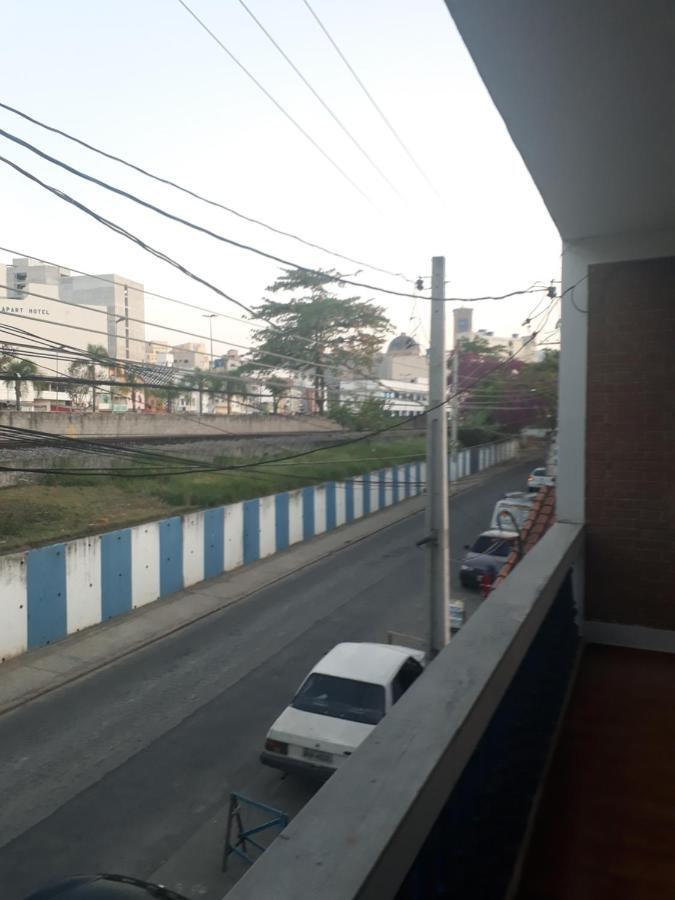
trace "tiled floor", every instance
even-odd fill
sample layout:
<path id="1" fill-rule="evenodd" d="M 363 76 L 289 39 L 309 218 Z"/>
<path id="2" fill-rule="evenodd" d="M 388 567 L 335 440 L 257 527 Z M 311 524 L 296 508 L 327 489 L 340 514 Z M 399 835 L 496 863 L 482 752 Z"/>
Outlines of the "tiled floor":
<path id="1" fill-rule="evenodd" d="M 586 648 L 545 789 L 517 900 L 670 900 L 675 897 L 675 655 L 592 645 Z"/>

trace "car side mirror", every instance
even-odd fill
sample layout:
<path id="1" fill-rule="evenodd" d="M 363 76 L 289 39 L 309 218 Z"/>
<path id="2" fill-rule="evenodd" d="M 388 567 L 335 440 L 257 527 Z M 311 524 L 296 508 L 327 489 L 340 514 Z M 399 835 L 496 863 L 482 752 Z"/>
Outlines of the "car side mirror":
<path id="1" fill-rule="evenodd" d="M 469 550 L 471 549 L 470 546 L 471 545 L 465 544 L 464 547 L 464 549 L 468 551 Z"/>

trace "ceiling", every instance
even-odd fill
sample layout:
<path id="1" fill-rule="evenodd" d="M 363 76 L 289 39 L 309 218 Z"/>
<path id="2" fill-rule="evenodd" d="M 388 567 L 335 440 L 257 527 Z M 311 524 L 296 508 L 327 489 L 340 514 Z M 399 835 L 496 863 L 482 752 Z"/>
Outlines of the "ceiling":
<path id="1" fill-rule="evenodd" d="M 563 238 L 568 239 L 675 228 L 675 0 L 445 0 L 476 65 Z"/>

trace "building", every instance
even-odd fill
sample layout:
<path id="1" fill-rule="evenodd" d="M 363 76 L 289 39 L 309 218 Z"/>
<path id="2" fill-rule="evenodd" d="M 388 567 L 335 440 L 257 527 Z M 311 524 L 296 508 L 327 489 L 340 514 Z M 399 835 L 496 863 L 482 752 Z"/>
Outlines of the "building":
<path id="1" fill-rule="evenodd" d="M 468 337 L 473 333 L 473 327 L 472 323 L 473 317 L 473 309 L 468 307 L 461 307 L 453 309 L 454 337 L 456 343 L 457 338 Z"/>
<path id="2" fill-rule="evenodd" d="M 555 520 L 538 541 L 379 725 L 376 732 L 321 790 L 228 895 L 229 899 L 319 897 L 341 900 L 437 898 L 441 900 L 579 900 L 583 898 L 675 897 L 675 753 L 675 519 L 672 512 L 675 493 L 675 184 L 672 161 L 675 156 L 675 64 L 672 3 L 625 0 L 513 0 L 445 0 L 461 37 L 562 238 L 562 300 Z"/>
<path id="3" fill-rule="evenodd" d="M 66 377 L 75 351 L 85 351 L 90 344 L 100 346 L 114 359 L 133 362 L 145 359 L 143 285 L 113 274 L 100 277 L 71 275 L 69 270 L 28 258 L 13 258 L 12 265 L 0 265 L 0 343 L 20 357 L 34 362 L 45 376 Z M 28 409 L 67 409 L 77 404 L 72 395 L 56 382 L 46 382 L 38 387 L 28 383 L 23 387 L 22 404 Z M 98 396 L 100 408 L 121 407 L 123 401 L 103 389 Z M 14 389 L 10 383 L 0 385 L 0 403 L 15 405 Z"/>
<path id="4" fill-rule="evenodd" d="M 42 320 L 45 325 L 39 332 L 46 338 L 84 349 L 91 343 L 102 344 L 113 359 L 143 361 L 145 334 L 143 321 L 145 317 L 143 285 L 115 274 L 102 275 L 98 278 L 92 276 L 70 275 L 70 270 L 45 264 L 29 258 L 14 258 L 11 265 L 1 267 L 7 300 L 15 301 L 36 321 Z M 45 297 L 56 301 L 45 306 Z"/>
<path id="5" fill-rule="evenodd" d="M 494 332 L 483 329 L 479 329 L 478 331 L 459 336 L 461 340 L 479 339 L 485 341 L 491 349 L 500 348 L 504 357 L 517 354 L 517 358 L 526 363 L 538 361 L 539 353 L 535 340 L 532 340 L 531 335 L 521 335 L 514 333 L 509 336 L 503 336 L 495 335 Z"/>
<path id="6" fill-rule="evenodd" d="M 160 366 L 169 367 L 173 365 L 173 350 L 167 342 L 157 341 L 146 341 L 145 362 L 153 366 Z"/>
<path id="7" fill-rule="evenodd" d="M 227 353 L 213 359 L 212 364 L 213 369 L 226 372 L 236 370 L 242 365 L 242 361 L 239 352 L 236 348 L 231 348 Z"/>
<path id="8" fill-rule="evenodd" d="M 421 347 L 414 338 L 402 332 L 389 343 L 386 352 L 378 357 L 375 362 L 375 374 L 380 378 L 398 381 L 410 381 L 422 379 L 428 379 L 428 358 L 422 354 Z"/>
<path id="9" fill-rule="evenodd" d="M 423 412 L 428 403 L 429 388 L 427 380 L 411 381 L 384 379 L 360 379 L 349 381 L 343 380 L 339 381 L 339 405 L 358 405 L 365 399 L 375 399 L 384 401 L 388 412 L 395 417 L 408 417 Z"/>
<path id="10" fill-rule="evenodd" d="M 503 348 L 503 356 L 509 356 L 517 352 L 517 357 L 526 363 L 536 362 L 540 355 L 535 342 L 531 339 L 531 335 L 521 335 L 514 333 L 509 336 L 500 336 L 489 330 L 483 329 L 473 330 L 473 309 L 466 307 L 460 307 L 453 310 L 454 338 L 455 343 L 459 340 L 473 340 L 480 339 L 484 341 L 492 348 Z"/>
<path id="11" fill-rule="evenodd" d="M 171 352 L 173 357 L 173 364 L 175 368 L 183 370 L 204 369 L 209 369 L 209 358 L 203 343 L 187 342 L 187 343 L 176 345 L 171 348 Z"/>

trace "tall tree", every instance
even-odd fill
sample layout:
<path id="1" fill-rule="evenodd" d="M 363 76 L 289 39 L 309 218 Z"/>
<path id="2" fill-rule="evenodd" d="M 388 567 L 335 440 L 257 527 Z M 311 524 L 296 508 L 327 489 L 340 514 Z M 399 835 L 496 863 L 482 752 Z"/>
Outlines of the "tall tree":
<path id="1" fill-rule="evenodd" d="M 105 347 L 95 344 L 88 344 L 85 353 L 86 359 L 74 360 L 70 365 L 68 371 L 74 377 L 85 377 L 91 382 L 92 400 L 92 411 L 96 412 L 96 381 L 99 376 L 99 368 L 106 367 L 110 370 L 112 363 Z"/>
<path id="2" fill-rule="evenodd" d="M 3 374 L 7 375 L 14 384 L 17 411 L 20 411 L 21 405 L 21 398 L 24 384 L 38 373 L 38 367 L 34 362 L 24 359 L 19 359 L 3 356 L 0 362 L 0 368 Z"/>
<path id="3" fill-rule="evenodd" d="M 355 297 L 342 298 L 336 294 L 341 285 L 335 271 L 309 272 L 299 269 L 287 269 L 268 289 L 272 294 L 281 293 L 291 294 L 290 299 L 283 301 L 267 298 L 255 309 L 255 315 L 269 323 L 252 334 L 255 346 L 246 365 L 248 370 L 266 372 L 271 368 L 304 374 L 312 378 L 318 412 L 323 414 L 326 404 L 326 365 L 349 371 L 371 369 L 373 360 L 391 326 L 383 308 Z"/>

